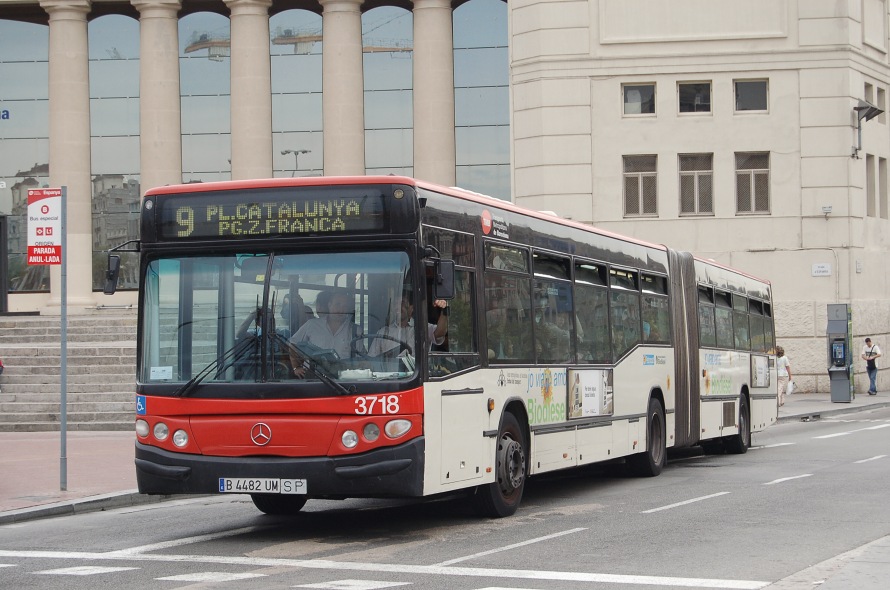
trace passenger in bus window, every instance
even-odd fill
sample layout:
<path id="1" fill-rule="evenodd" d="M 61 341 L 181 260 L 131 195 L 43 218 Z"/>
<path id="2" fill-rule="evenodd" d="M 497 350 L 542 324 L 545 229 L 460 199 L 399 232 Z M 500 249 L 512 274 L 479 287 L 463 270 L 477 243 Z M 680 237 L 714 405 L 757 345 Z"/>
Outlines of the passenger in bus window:
<path id="1" fill-rule="evenodd" d="M 407 344 L 412 355 L 415 342 L 415 331 L 414 326 L 411 322 L 414 312 L 414 305 L 410 294 L 404 294 L 401 298 L 400 307 L 395 322 L 378 330 L 377 335 L 382 337 L 374 338 L 369 348 L 369 355 L 375 356 L 399 354 L 401 347 L 400 342 Z M 433 307 L 441 309 L 437 322 L 428 324 L 428 338 L 430 346 L 443 344 L 448 330 L 448 317 L 444 311 L 448 306 L 447 301 L 439 299 L 433 302 Z"/>
<path id="2" fill-rule="evenodd" d="M 361 338 L 362 334 L 361 328 L 351 320 L 354 313 L 354 299 L 347 291 L 336 291 L 323 299 L 328 302 L 326 307 L 327 313 L 320 317 L 309 320 L 302 326 L 290 340 L 293 343 L 308 342 L 322 349 L 330 349 L 335 351 L 340 358 L 349 358 L 366 354 Z M 298 357 L 292 349 L 291 360 L 295 375 L 302 377 L 304 370 Z M 319 299 L 323 298 L 320 293 Z"/>
<path id="3" fill-rule="evenodd" d="M 568 312 L 553 312 L 548 309 L 546 313 L 541 314 L 537 329 L 540 336 L 537 342 L 538 352 L 538 357 L 545 362 L 551 362 L 562 363 L 570 361 L 571 341 L 571 320 Z"/>

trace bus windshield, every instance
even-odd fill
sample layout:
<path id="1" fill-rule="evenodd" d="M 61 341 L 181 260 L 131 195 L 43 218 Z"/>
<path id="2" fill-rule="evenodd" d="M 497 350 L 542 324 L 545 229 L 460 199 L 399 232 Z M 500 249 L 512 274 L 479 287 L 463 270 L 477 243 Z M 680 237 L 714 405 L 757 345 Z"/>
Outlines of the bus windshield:
<path id="1" fill-rule="evenodd" d="M 144 279 L 142 351 L 139 375 L 141 384 L 182 383 L 175 395 L 189 396 L 202 383 L 287 383 L 290 387 L 299 382 L 324 382 L 333 394 L 348 392 L 349 382 L 411 378 L 416 371 L 415 352 L 427 336 L 426 330 L 414 331 L 416 315 L 410 258 L 404 251 L 367 251 L 305 254 L 245 253 L 227 255 L 160 257 L 148 262 Z"/>

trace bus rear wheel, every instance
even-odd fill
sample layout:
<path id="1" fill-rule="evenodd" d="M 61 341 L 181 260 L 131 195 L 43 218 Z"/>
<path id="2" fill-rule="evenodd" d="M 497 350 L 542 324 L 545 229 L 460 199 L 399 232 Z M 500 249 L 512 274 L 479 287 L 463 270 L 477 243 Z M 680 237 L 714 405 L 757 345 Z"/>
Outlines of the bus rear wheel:
<path id="1" fill-rule="evenodd" d="M 628 457 L 628 466 L 633 474 L 642 477 L 653 477 L 660 474 L 666 462 L 666 431 L 664 415 L 664 411 L 659 401 L 655 399 L 649 399 L 647 415 L 647 447 L 646 451 Z"/>
<path id="2" fill-rule="evenodd" d="M 305 496 L 270 494 L 251 494 L 251 498 L 257 509 L 266 514 L 273 515 L 293 515 L 298 513 L 308 501 Z"/>
<path id="3" fill-rule="evenodd" d="M 499 432 L 496 453 L 495 482 L 478 488 L 475 495 L 476 507 L 482 515 L 499 518 L 513 515 L 518 508 L 522 497 L 527 476 L 527 456 L 524 432 L 514 414 L 506 412 Z"/>
<path id="4" fill-rule="evenodd" d="M 736 435 L 731 435 L 724 440 L 727 452 L 735 454 L 742 454 L 746 453 L 751 443 L 751 432 L 748 405 L 745 397 L 741 397 L 739 404 L 739 415 L 738 417 L 739 431 Z"/>

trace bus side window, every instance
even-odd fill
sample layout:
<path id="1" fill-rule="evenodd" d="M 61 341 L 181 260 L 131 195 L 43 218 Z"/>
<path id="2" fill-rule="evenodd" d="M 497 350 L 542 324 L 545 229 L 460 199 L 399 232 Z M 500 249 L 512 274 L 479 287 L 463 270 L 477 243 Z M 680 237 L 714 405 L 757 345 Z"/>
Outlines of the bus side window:
<path id="1" fill-rule="evenodd" d="M 582 363 L 610 363 L 612 358 L 609 325 L 609 313 L 608 270 L 605 264 L 591 261 L 576 260 L 574 270 L 574 284 L 576 319 L 576 337 L 578 361 Z"/>
<path id="2" fill-rule="evenodd" d="M 639 294 L 632 292 L 611 290 L 611 317 L 613 352 L 613 360 L 617 362 L 621 357 L 641 341 L 640 308 Z"/>
<path id="3" fill-rule="evenodd" d="M 731 297 L 729 293 L 717 291 L 715 294 L 716 307 L 715 312 L 716 336 L 716 343 L 717 347 L 729 349 L 733 349 L 735 345 L 733 329 Z"/>
<path id="4" fill-rule="evenodd" d="M 429 370 L 432 377 L 446 377 L 450 374 L 466 370 L 479 365 L 479 360 L 474 305 L 474 273 L 465 270 L 457 269 L 455 273 L 455 297 L 448 302 L 448 330 L 443 345 L 432 345 L 429 357 Z M 428 310 L 430 322 L 436 322 L 439 317 Z"/>
<path id="5" fill-rule="evenodd" d="M 536 308 L 534 328 L 535 330 L 536 356 L 539 363 L 560 363 L 573 362 L 574 358 L 572 347 L 573 336 L 572 303 L 570 284 L 556 281 L 536 281 L 536 291 L 535 298 Z"/>
<path id="6" fill-rule="evenodd" d="M 509 361 L 529 361 L 532 357 L 532 325 L 531 298 L 528 278 L 507 275 L 487 271 L 485 275 L 486 322 L 488 340 L 488 357 L 492 362 Z"/>

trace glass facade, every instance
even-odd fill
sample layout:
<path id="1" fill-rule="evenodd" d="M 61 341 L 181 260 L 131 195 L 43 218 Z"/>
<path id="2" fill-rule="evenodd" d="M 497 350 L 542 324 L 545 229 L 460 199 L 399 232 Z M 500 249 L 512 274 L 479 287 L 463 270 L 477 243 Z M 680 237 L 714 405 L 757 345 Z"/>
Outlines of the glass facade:
<path id="1" fill-rule="evenodd" d="M 179 20 L 182 157 L 182 179 L 183 183 L 229 180 L 231 175 L 230 64 L 231 40 L 229 19 L 217 14 L 204 12 L 187 15 Z"/>
<path id="2" fill-rule="evenodd" d="M 139 22 L 131 18 L 118 15 L 108 15 L 88 22 L 91 142 L 93 289 L 104 288 L 108 249 L 138 238 L 140 196 L 139 95 Z M 134 253 L 121 253 L 120 289 L 138 288 L 138 255 Z"/>
<path id="3" fill-rule="evenodd" d="M 142 193 L 140 161 L 140 21 L 132 15 L 106 14 L 87 16 L 90 113 L 93 289 L 103 289 L 107 249 L 138 237 L 139 200 Z M 49 266 L 27 266 L 27 189 L 49 186 L 49 26 L 0 18 L 0 121 L 0 214 L 7 215 L 9 292 L 49 292 Z M 457 185 L 504 199 L 510 199 L 510 170 L 507 26 L 507 4 L 502 0 L 469 0 L 453 12 L 456 169 Z M 181 17 L 178 22 L 181 107 L 182 183 L 231 179 L 231 33 L 229 17 L 211 12 L 194 12 Z M 273 176 L 323 175 L 322 15 L 307 10 L 289 9 L 270 15 Z M 413 67 L 414 23 L 412 11 L 392 6 L 378 6 L 362 14 L 365 141 L 366 173 L 414 175 Z M 120 289 L 137 288 L 136 254 L 123 253 Z"/>
<path id="4" fill-rule="evenodd" d="M 273 158 L 274 177 L 314 176 L 323 174 L 322 61 L 322 19 L 320 15 L 304 10 L 288 10 L 272 16 L 270 20 L 271 45 Z"/>
<path id="5" fill-rule="evenodd" d="M 413 16 L 411 12 L 400 8 L 384 6 L 370 10 L 362 15 L 365 142 L 365 162 L 367 174 L 392 174 L 413 176 Z"/>
<path id="6" fill-rule="evenodd" d="M 501 0 L 473 0 L 458 7 L 453 14 L 454 72 L 455 92 L 456 178 L 458 186 L 510 201 L 509 90 L 509 61 L 507 35 L 507 4 Z"/>
<path id="7" fill-rule="evenodd" d="M 0 80 L 4 81 L 0 86 L 0 180 L 6 187 L 0 189 L 0 211 L 7 214 L 8 238 L 9 292 L 49 291 L 49 272 L 47 266 L 28 266 L 26 257 L 27 245 L 27 189 L 46 187 L 49 182 L 49 139 L 48 66 L 49 29 L 45 26 L 20 22 L 0 20 Z"/>

